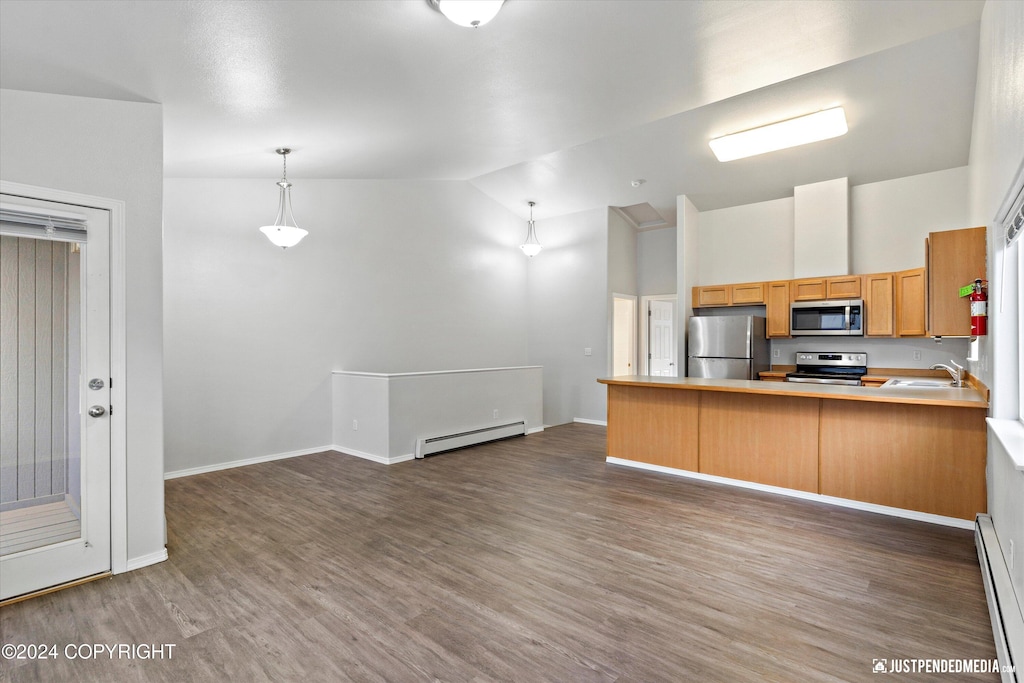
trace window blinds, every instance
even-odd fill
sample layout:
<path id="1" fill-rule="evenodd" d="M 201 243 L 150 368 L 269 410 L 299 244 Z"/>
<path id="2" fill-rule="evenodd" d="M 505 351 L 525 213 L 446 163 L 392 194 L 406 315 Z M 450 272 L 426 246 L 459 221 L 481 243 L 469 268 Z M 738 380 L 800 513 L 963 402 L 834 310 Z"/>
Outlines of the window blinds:
<path id="1" fill-rule="evenodd" d="M 0 229 L 5 234 L 24 237 L 72 242 L 85 242 L 87 238 L 87 216 L 83 214 L 0 202 Z"/>

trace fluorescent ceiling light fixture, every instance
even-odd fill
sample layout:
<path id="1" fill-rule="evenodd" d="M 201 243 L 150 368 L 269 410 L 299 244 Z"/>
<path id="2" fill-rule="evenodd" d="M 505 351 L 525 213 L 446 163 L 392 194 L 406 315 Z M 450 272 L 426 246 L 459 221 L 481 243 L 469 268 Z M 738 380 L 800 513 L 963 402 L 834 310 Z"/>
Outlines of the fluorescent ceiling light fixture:
<path id="1" fill-rule="evenodd" d="M 459 26 L 476 28 L 487 23 L 495 17 L 503 5 L 504 0 L 429 0 L 429 2 L 451 21 Z"/>
<path id="2" fill-rule="evenodd" d="M 719 161 L 724 162 L 837 137 L 847 133 L 848 129 L 844 109 L 840 106 L 756 128 L 712 139 L 709 144 Z"/>

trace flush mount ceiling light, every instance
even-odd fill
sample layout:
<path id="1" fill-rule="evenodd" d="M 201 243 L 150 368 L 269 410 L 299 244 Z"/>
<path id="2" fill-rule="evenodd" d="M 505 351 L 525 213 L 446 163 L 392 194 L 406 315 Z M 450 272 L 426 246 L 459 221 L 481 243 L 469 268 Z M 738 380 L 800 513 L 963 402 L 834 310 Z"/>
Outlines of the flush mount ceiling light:
<path id="1" fill-rule="evenodd" d="M 496 16 L 503 4 L 504 0 L 427 0 L 431 6 L 439 11 L 452 22 L 460 26 L 474 28 L 484 25 Z"/>
<path id="2" fill-rule="evenodd" d="M 529 201 L 530 211 L 530 218 L 528 224 L 528 231 L 526 239 L 520 247 L 525 254 L 531 258 L 540 252 L 543 248 L 536 235 L 535 223 L 533 217 L 533 208 L 535 205 L 535 201 Z"/>
<path id="3" fill-rule="evenodd" d="M 843 107 L 835 107 L 814 113 L 720 137 L 710 140 L 709 145 L 720 162 L 724 162 L 837 137 L 848 132 L 848 128 Z"/>
<path id="4" fill-rule="evenodd" d="M 292 150 L 288 148 L 280 148 L 275 150 L 277 154 L 281 155 L 283 164 L 283 175 L 281 181 L 276 183 L 279 187 L 279 206 L 276 219 L 273 225 L 260 227 L 260 231 L 264 233 L 272 243 L 285 249 L 296 245 L 307 235 L 308 231 L 298 227 L 292 213 L 290 193 L 291 183 L 287 181 L 287 156 Z"/>

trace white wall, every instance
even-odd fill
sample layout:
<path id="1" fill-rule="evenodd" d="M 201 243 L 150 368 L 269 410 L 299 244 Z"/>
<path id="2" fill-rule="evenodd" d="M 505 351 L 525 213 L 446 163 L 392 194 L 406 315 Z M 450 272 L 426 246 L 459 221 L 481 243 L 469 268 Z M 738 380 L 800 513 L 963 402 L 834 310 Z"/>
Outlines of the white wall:
<path id="1" fill-rule="evenodd" d="M 924 241 L 929 232 L 970 227 L 988 223 L 976 223 L 969 208 L 967 166 L 948 170 L 850 187 L 850 234 L 851 272 L 857 274 L 903 270 L 925 266 Z M 698 224 L 700 259 L 696 284 L 705 285 L 800 277 L 794 263 L 795 206 L 793 197 L 698 213 L 693 221 Z"/>
<path id="2" fill-rule="evenodd" d="M 709 211 L 699 212 L 698 226 L 699 263 L 696 284 L 705 285 L 794 278 L 794 198 L 784 198 L 776 200 Z"/>
<path id="3" fill-rule="evenodd" d="M 679 374 L 684 375 L 687 346 L 688 322 L 693 313 L 691 292 L 693 287 L 699 284 L 699 236 L 701 214 L 688 197 L 682 195 L 677 197 L 677 230 L 676 255 L 677 287 L 677 356 L 679 364 Z"/>
<path id="4" fill-rule="evenodd" d="M 546 249 L 530 261 L 528 268 L 529 311 L 528 364 L 544 366 L 544 420 L 547 425 L 563 424 L 578 418 L 599 421 L 606 420 L 606 388 L 595 380 L 607 375 L 608 343 L 608 209 L 600 208 L 538 222 L 539 236 Z M 592 356 L 584 356 L 584 348 L 591 348 Z"/>
<path id="5" fill-rule="evenodd" d="M 161 207 L 162 199 L 162 111 L 159 105 L 6 90 L 0 90 L 0 147 L 3 151 L 2 180 L 125 201 L 126 213 L 126 320 L 126 406 L 128 474 L 127 507 L 127 538 L 129 567 L 136 560 L 162 552 L 164 544 L 162 381 Z"/>
<path id="6" fill-rule="evenodd" d="M 642 296 L 652 295 L 675 294 L 677 286 L 676 264 L 677 232 L 676 227 L 642 231 L 637 234 L 637 293 Z"/>
<path id="7" fill-rule="evenodd" d="M 608 261 L 607 266 L 609 301 L 612 293 L 636 295 L 638 278 L 637 271 L 637 233 L 633 226 L 615 210 L 609 208 L 607 216 L 608 253 Z"/>
<path id="8" fill-rule="evenodd" d="M 983 9 L 969 170 L 970 212 L 973 224 L 990 226 L 1024 156 L 1024 41 L 1024 2 L 994 2 L 990 0 Z M 992 390 L 991 417 L 1013 424 L 1018 415 L 1017 384 L 1012 379 L 1018 372 L 1019 339 L 1016 324 L 1022 313 L 1022 295 L 1015 277 L 1002 271 L 1002 231 L 990 229 L 988 253 L 990 288 L 990 335 L 981 340 L 979 361 L 971 367 Z M 1008 542 L 1014 541 L 1015 553 L 1011 578 L 1019 608 L 1024 604 L 1024 472 L 1014 469 L 1010 454 L 989 430 L 988 479 L 989 506 L 1002 554 L 1007 566 L 1012 565 Z M 1007 270 L 1013 269 L 1012 261 L 1007 257 Z M 1008 596 L 1002 596 L 1006 606 L 1011 604 Z"/>
<path id="9" fill-rule="evenodd" d="M 296 247 L 284 251 L 271 245 L 257 228 L 274 220 L 277 201 L 273 176 L 265 180 L 167 179 L 165 205 L 166 421 L 168 472 L 330 445 L 331 441 L 331 371 L 406 372 L 525 365 L 526 355 L 526 259 L 518 248 L 526 223 L 462 181 L 354 181 L 293 179 L 293 204 L 297 221 L 311 234 Z"/>
<path id="10" fill-rule="evenodd" d="M 929 232 L 951 230 L 975 226 L 969 215 L 967 166 L 851 187 L 850 200 L 851 205 L 852 273 L 859 274 L 897 271 L 922 267 L 925 263 L 924 243 Z"/>
<path id="11" fill-rule="evenodd" d="M 794 192 L 794 251 L 793 270 L 795 278 L 850 274 L 849 191 L 848 179 L 844 177 L 795 187 Z"/>

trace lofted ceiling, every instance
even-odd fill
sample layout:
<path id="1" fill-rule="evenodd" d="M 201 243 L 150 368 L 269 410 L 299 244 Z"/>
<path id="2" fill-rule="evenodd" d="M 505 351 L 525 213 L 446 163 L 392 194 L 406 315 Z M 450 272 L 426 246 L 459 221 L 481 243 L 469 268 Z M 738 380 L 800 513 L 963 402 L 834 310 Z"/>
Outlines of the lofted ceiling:
<path id="1" fill-rule="evenodd" d="M 966 165 L 969 157 L 981 0 L 716 1 L 624 0 L 509 0 L 492 23 L 478 29 L 457 28 L 422 0 L 47 0 L 0 0 L 0 87 L 163 104 L 167 177 L 276 178 L 280 168 L 275 147 L 293 147 L 288 170 L 291 178 L 400 179 L 464 179 L 524 218 L 528 199 L 537 200 L 537 219 L 603 206 L 647 204 L 674 225 L 676 195 L 687 194 L 701 210 L 790 196 L 794 185 L 847 175 L 854 185 Z M 708 138 L 835 105 L 845 105 L 851 133 L 841 138 L 745 160 L 719 164 L 707 148 Z"/>

